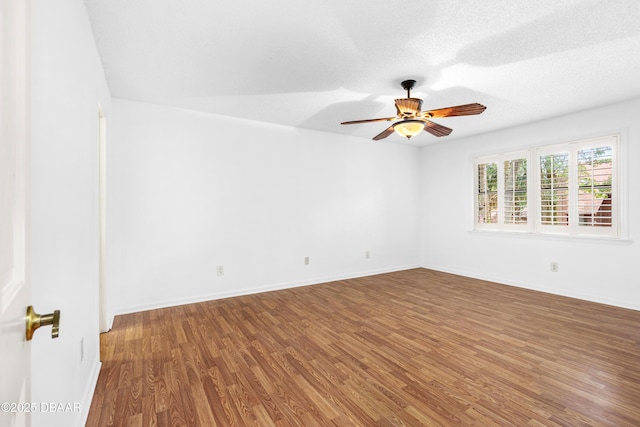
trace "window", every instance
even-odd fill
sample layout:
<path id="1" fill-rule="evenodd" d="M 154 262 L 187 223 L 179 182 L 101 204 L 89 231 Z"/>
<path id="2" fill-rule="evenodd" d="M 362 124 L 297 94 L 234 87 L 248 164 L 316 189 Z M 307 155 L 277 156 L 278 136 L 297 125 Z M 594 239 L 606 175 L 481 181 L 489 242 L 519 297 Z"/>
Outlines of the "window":
<path id="1" fill-rule="evenodd" d="M 569 194 L 569 154 L 564 152 L 559 153 L 550 154 L 540 156 L 539 160 L 540 164 L 539 172 L 540 176 L 540 216 L 542 225 L 555 225 L 568 226 L 569 208 L 568 200 Z"/>
<path id="2" fill-rule="evenodd" d="M 476 159 L 477 190 L 476 203 L 476 228 L 489 229 L 498 229 L 525 230 L 528 224 L 528 186 L 528 165 L 529 152 L 515 152 Z"/>
<path id="3" fill-rule="evenodd" d="M 528 215 L 527 202 L 528 198 L 527 193 L 527 158 L 516 158 L 518 159 L 505 160 L 503 164 L 504 176 L 504 220 L 505 224 L 527 224 L 528 220 Z"/>
<path id="4" fill-rule="evenodd" d="M 578 210 L 580 226 L 611 227 L 613 223 L 611 200 L 613 191 L 613 153 L 611 147 L 605 146 L 578 151 Z"/>
<path id="5" fill-rule="evenodd" d="M 584 236 L 589 235 L 619 237 L 618 212 L 620 203 L 617 188 L 617 158 L 618 135 L 536 148 L 523 151 L 480 157 L 474 160 L 475 192 L 475 229 L 489 229 L 505 231 L 523 231 L 533 233 L 549 233 Z"/>
<path id="6" fill-rule="evenodd" d="M 498 192 L 497 179 L 497 163 L 482 163 L 477 166 L 478 179 L 477 202 L 477 222 L 486 224 L 498 222 L 497 201 Z"/>

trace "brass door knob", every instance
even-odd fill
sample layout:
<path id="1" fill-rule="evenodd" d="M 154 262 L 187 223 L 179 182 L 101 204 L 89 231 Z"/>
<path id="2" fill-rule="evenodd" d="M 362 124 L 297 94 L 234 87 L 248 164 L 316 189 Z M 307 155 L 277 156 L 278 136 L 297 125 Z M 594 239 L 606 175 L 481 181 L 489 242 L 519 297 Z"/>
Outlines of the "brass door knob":
<path id="1" fill-rule="evenodd" d="M 31 340 L 36 329 L 42 326 L 48 325 L 52 325 L 52 338 L 58 338 L 59 332 L 60 311 L 56 310 L 52 313 L 44 315 L 40 315 L 35 312 L 32 306 L 27 307 L 26 324 L 26 339 L 27 341 Z"/>

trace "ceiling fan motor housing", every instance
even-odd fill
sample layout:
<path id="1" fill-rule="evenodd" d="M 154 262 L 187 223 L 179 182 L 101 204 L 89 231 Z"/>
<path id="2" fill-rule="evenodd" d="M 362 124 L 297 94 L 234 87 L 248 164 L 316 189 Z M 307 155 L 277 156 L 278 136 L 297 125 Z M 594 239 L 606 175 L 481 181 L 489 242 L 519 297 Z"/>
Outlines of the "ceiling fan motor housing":
<path id="1" fill-rule="evenodd" d="M 421 110 L 422 104 L 422 100 L 417 98 L 404 98 L 400 99 L 396 99 L 395 104 L 397 111 L 398 117 L 415 117 Z"/>

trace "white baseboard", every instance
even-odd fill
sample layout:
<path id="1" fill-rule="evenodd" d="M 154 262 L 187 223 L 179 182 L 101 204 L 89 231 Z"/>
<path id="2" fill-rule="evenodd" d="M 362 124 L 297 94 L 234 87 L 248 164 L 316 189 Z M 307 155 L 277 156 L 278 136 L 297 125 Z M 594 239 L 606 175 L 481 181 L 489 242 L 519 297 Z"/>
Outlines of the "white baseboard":
<path id="1" fill-rule="evenodd" d="M 431 265 L 422 265 L 423 268 L 473 278 L 492 282 L 504 285 L 537 291 L 555 295 L 578 299 L 633 310 L 640 311 L 640 305 L 635 304 L 631 304 L 627 301 L 621 301 L 599 296 L 592 295 L 573 292 L 540 286 L 536 284 L 525 283 L 510 281 L 497 276 L 488 275 L 457 269 L 444 268 L 439 266 Z"/>
<path id="2" fill-rule="evenodd" d="M 340 275 L 322 277 L 305 281 L 288 282 L 272 284 L 257 287 L 241 289 L 234 291 L 228 291 L 170 300 L 156 302 L 125 307 L 115 310 L 115 315 L 125 314 L 156 309 L 176 306 L 207 301 L 239 296 L 286 289 L 337 281 L 388 273 L 416 268 L 420 268 L 420 265 L 410 265 L 384 269 L 371 270 L 355 273 Z M 111 324 L 113 324 L 113 315 L 111 318 Z"/>

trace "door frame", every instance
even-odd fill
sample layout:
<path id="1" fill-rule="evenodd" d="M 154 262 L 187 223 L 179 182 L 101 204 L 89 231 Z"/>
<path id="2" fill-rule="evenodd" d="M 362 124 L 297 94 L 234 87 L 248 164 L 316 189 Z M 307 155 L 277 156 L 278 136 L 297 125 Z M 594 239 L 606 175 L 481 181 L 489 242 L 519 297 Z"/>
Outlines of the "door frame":
<path id="1" fill-rule="evenodd" d="M 109 314 L 109 301 L 106 282 L 106 195 L 107 175 L 106 171 L 107 145 L 107 132 L 106 128 L 107 122 L 105 114 L 101 105 L 98 105 L 98 213 L 98 242 L 99 246 L 98 255 L 98 267 L 99 275 L 98 279 L 99 289 L 98 294 L 99 302 L 98 306 L 99 314 L 99 333 L 107 332 L 110 328 Z"/>

